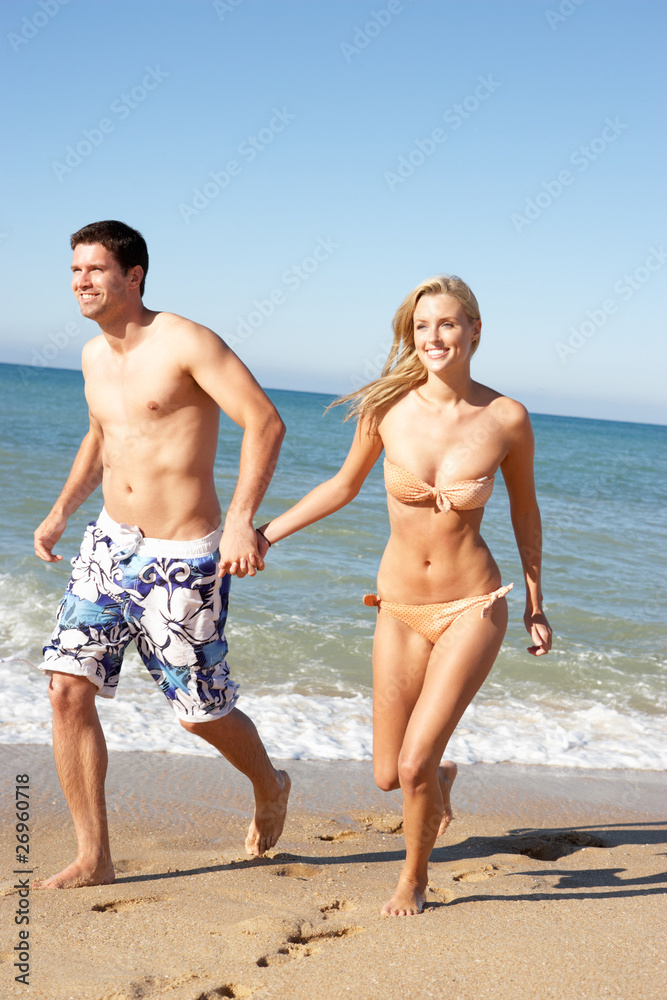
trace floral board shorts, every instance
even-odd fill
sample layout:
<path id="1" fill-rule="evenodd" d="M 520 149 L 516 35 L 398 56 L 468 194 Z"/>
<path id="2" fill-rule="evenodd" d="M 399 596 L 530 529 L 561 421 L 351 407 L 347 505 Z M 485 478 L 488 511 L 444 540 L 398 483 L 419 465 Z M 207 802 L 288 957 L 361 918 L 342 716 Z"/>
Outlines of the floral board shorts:
<path id="1" fill-rule="evenodd" d="M 85 677 L 97 686 L 99 696 L 114 698 L 126 646 L 134 639 L 141 659 L 180 719 L 202 722 L 224 716 L 235 706 L 239 686 L 230 679 L 224 630 L 227 614 L 230 577 L 217 577 L 218 549 L 222 529 L 195 541 L 175 541 L 144 538 L 138 528 L 114 522 L 103 509 L 97 521 L 91 522 L 85 531 L 79 555 L 73 561 L 72 577 L 58 611 L 57 622 L 50 644 L 44 647 L 44 662 L 38 668 L 51 675 L 54 671 Z"/>

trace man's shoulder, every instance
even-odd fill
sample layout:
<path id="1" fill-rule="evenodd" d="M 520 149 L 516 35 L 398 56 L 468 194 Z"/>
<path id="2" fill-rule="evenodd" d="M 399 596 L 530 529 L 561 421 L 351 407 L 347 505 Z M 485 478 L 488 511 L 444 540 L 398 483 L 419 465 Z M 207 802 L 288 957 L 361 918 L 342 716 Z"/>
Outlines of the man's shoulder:
<path id="1" fill-rule="evenodd" d="M 199 343 L 214 339 L 221 342 L 220 337 L 212 330 L 204 325 L 177 314 L 166 312 L 160 312 L 155 315 L 153 323 L 155 331 L 161 338 L 178 338 L 178 342 L 182 347 L 188 346 L 195 346 Z"/>
<path id="2" fill-rule="evenodd" d="M 99 334 L 85 343 L 82 350 L 82 367 L 85 373 L 86 366 L 94 362 L 102 353 L 107 345 L 103 334 Z"/>
<path id="3" fill-rule="evenodd" d="M 161 330 L 165 330 L 182 327 L 190 327 L 197 324 L 185 317 L 168 311 L 156 311 L 153 318 L 153 324 L 156 329 Z"/>
<path id="4" fill-rule="evenodd" d="M 196 368 L 226 363 L 233 355 L 223 340 L 212 329 L 177 314 L 164 312 L 157 314 L 154 320 L 154 332 L 162 354 L 169 357 L 185 370 L 191 372 Z"/>

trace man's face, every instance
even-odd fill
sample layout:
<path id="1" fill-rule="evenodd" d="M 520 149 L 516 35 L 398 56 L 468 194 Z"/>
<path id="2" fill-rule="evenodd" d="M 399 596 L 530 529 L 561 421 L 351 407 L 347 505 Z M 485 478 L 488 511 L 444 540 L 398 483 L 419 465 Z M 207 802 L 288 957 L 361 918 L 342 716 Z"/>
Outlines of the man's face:
<path id="1" fill-rule="evenodd" d="M 72 289 L 79 303 L 82 315 L 98 322 L 111 320 L 124 309 L 130 298 L 130 291 L 134 283 L 132 268 L 125 275 L 112 253 L 100 244 L 79 244 L 74 248 L 72 266 Z"/>

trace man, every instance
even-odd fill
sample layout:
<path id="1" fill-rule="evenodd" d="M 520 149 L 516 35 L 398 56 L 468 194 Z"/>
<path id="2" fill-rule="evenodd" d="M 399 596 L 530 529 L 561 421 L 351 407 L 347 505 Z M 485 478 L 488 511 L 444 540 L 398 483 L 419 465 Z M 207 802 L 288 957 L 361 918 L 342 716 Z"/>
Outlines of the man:
<path id="1" fill-rule="evenodd" d="M 85 344 L 81 360 L 91 421 L 61 495 L 35 534 L 35 554 L 49 563 L 63 558 L 52 552 L 70 516 L 102 483 L 105 509 L 87 529 L 41 670 L 49 673 L 55 762 L 76 830 L 79 855 L 65 870 L 37 884 L 43 889 L 112 883 L 113 879 L 104 793 L 108 753 L 95 705 L 96 695 L 114 697 L 125 646 L 134 638 L 143 661 L 170 702 L 184 728 L 208 741 L 253 782 L 255 810 L 246 841 L 247 852 L 258 856 L 274 845 L 282 832 L 290 786 L 288 774 L 273 768 L 253 723 L 235 707 L 238 686 L 229 678 L 224 634 L 230 575 L 252 576 L 263 567 L 252 522 L 275 467 L 285 428 L 279 415 L 245 366 L 214 332 L 176 315 L 148 310 L 142 300 L 149 255 L 142 235 L 121 222 L 109 221 L 88 225 L 73 235 L 72 287 L 83 315 L 99 324 L 101 334 Z M 213 477 L 220 408 L 244 429 L 238 479 L 221 532 L 221 514 Z"/>

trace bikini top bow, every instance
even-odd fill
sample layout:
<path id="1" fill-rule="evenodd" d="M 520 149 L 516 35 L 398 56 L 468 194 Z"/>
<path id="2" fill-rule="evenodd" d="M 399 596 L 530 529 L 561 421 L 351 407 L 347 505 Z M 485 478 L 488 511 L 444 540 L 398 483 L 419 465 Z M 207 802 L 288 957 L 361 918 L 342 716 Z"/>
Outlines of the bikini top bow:
<path id="1" fill-rule="evenodd" d="M 425 482 L 407 470 L 397 466 L 385 459 L 384 465 L 385 483 L 388 492 L 398 500 L 404 503 L 413 503 L 434 500 L 438 510 L 447 513 L 451 510 L 468 510 L 483 507 L 491 495 L 494 484 L 494 477 L 484 477 L 480 479 L 458 481 L 439 488 Z"/>

